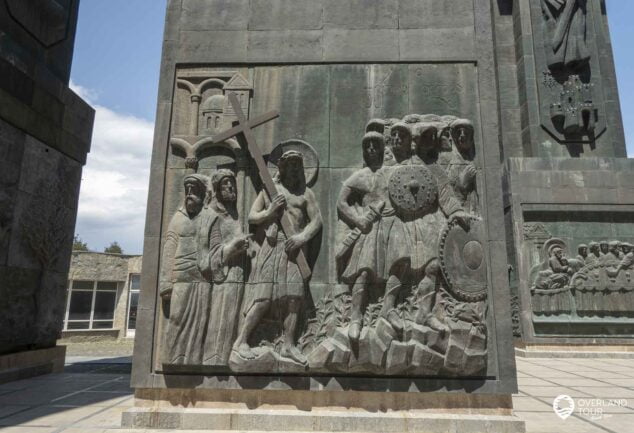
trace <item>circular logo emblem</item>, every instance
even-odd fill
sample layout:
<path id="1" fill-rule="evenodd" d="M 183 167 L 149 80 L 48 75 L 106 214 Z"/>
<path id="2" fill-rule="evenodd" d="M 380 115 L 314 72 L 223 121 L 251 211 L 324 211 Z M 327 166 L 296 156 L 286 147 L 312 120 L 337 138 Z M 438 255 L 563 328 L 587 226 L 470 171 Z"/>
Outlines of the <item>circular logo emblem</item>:
<path id="1" fill-rule="evenodd" d="M 570 396 L 566 395 L 560 395 L 554 399 L 553 404 L 553 410 L 561 419 L 565 420 L 573 414 L 575 407 L 575 402 Z"/>

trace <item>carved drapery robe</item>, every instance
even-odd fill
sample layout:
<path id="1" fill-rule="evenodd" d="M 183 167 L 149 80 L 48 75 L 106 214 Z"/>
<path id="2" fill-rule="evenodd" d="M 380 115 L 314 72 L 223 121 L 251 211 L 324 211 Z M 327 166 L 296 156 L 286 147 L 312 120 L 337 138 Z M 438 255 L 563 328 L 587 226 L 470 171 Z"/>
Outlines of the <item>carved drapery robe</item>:
<path id="1" fill-rule="evenodd" d="M 228 365 L 229 358 L 237 330 L 240 306 L 244 289 L 244 265 L 245 255 L 241 254 L 227 259 L 223 252 L 225 246 L 234 239 L 244 235 L 238 220 L 221 208 L 213 204 L 202 212 L 201 232 L 200 239 L 202 243 L 200 249 L 200 268 L 205 278 L 212 282 L 209 319 L 206 329 L 202 361 L 203 365 L 224 366 Z"/>
<path id="2" fill-rule="evenodd" d="M 200 365 L 202 361 L 204 336 L 209 317 L 210 295 L 211 285 L 203 276 L 198 267 L 198 255 L 199 241 L 198 236 L 200 229 L 201 213 L 191 219 L 185 209 L 181 208 L 176 212 L 169 225 L 164 246 L 160 281 L 161 293 L 171 288 L 170 310 L 163 350 L 163 363 L 173 365 Z"/>
<path id="3" fill-rule="evenodd" d="M 542 7 L 546 23 L 546 37 L 548 64 L 551 70 L 564 68 L 573 69 L 587 62 L 591 56 L 587 44 L 587 0 L 542 0 Z"/>
<path id="4" fill-rule="evenodd" d="M 265 234 L 263 243 L 257 253 L 253 264 L 250 283 L 252 283 L 248 298 L 245 298 L 245 313 L 254 302 L 262 300 L 276 301 L 286 297 L 304 297 L 304 282 L 294 255 L 289 256 L 285 249 L 287 237 L 281 227 L 280 223 L 276 220 L 261 228 Z M 266 192 L 261 192 L 265 200 L 266 207 L 270 205 L 270 201 Z M 308 257 L 308 243 L 302 247 L 304 255 Z M 280 193 L 285 194 L 284 188 L 277 187 Z M 300 232 L 304 226 L 295 228 L 296 232 Z"/>

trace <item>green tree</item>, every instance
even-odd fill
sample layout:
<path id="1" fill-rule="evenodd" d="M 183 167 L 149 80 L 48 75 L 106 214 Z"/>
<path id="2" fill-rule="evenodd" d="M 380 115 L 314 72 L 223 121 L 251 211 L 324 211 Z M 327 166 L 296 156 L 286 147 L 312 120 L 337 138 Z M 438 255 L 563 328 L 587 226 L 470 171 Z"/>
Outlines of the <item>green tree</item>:
<path id="1" fill-rule="evenodd" d="M 81 238 L 76 234 L 74 237 L 73 242 L 73 246 L 72 250 L 75 251 L 89 251 L 87 244 L 88 243 L 83 242 Z"/>
<path id="2" fill-rule="evenodd" d="M 109 247 L 105 248 L 104 251 L 106 253 L 118 254 L 122 254 L 124 252 L 118 243 L 118 242 L 115 241 L 111 243 Z"/>

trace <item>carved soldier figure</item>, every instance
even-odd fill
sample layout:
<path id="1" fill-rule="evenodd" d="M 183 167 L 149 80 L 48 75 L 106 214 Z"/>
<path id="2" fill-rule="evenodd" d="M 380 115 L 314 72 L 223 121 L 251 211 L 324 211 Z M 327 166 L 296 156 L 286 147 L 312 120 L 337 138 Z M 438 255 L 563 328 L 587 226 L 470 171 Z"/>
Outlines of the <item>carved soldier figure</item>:
<path id="1" fill-rule="evenodd" d="M 255 328 L 269 310 L 273 309 L 285 312 L 283 324 L 283 341 L 281 355 L 302 364 L 306 364 L 306 358 L 296 346 L 296 329 L 305 294 L 305 286 L 308 282 L 303 280 L 296 262 L 297 253 L 301 249 L 307 254 L 307 244 L 321 230 L 323 223 L 317 200 L 312 190 L 306 186 L 306 182 L 302 154 L 291 149 L 282 155 L 278 161 L 279 175 L 275 181 L 279 194 L 271 201 L 264 190 L 259 194 L 251 209 L 248 222 L 264 232 L 265 236 L 263 244 L 256 256 L 253 264 L 251 289 L 246 293 L 243 304 L 242 319 L 234 348 L 243 359 L 254 359 L 255 355 L 248 344 L 248 339 Z M 279 222 L 280 215 L 285 212 L 289 217 L 295 233 L 290 236 L 283 232 Z"/>
<path id="2" fill-rule="evenodd" d="M 573 269 L 574 273 L 578 271 L 586 265 L 586 261 L 588 257 L 588 246 L 585 244 L 580 244 L 578 247 L 578 254 L 575 259 L 570 259 L 569 261 L 570 265 Z"/>
<path id="3" fill-rule="evenodd" d="M 584 264 L 588 256 L 588 246 L 585 244 L 580 244 L 578 247 L 578 254 L 576 258 L 578 260 Z"/>
<path id="4" fill-rule="evenodd" d="M 620 249 L 620 242 L 618 241 L 610 241 L 608 244 L 608 251 L 604 256 L 604 260 L 609 261 L 621 260 L 622 256 Z"/>
<path id="5" fill-rule="evenodd" d="M 350 255 L 340 279 L 352 287 L 352 304 L 351 321 L 348 333 L 351 340 L 358 341 L 363 323 L 363 308 L 367 301 L 367 290 L 369 285 L 375 283 L 384 283 L 387 279 L 385 264 L 386 245 L 385 238 L 394 217 L 395 212 L 389 201 L 388 190 L 389 170 L 383 167 L 384 149 L 385 145 L 383 134 L 376 132 L 367 132 L 362 141 L 363 155 L 366 166 L 355 173 L 345 181 L 337 205 L 340 218 L 353 228 L 344 240 L 341 255 Z"/>
<path id="6" fill-rule="evenodd" d="M 587 0 L 542 0 L 542 11 L 545 19 L 547 42 L 548 65 L 551 70 L 566 68 L 573 72 L 581 66 L 587 63 L 590 58 L 590 54 L 587 44 Z"/>
<path id="7" fill-rule="evenodd" d="M 616 268 L 606 268 L 607 275 L 611 278 L 616 278 L 622 270 L 631 270 L 634 266 L 634 246 L 626 242 L 622 242 L 619 246 L 622 255 L 621 260 L 619 264 Z"/>
<path id="8" fill-rule="evenodd" d="M 591 264 L 597 262 L 600 258 L 601 256 L 599 243 L 593 241 L 589 243 L 589 252 L 590 252 L 586 260 L 586 264 Z"/>
<path id="9" fill-rule="evenodd" d="M 427 252 L 415 261 L 424 266 L 418 269 L 414 268 L 415 272 L 423 271 L 423 277 L 417 287 L 419 303 L 419 316 L 418 321 L 438 330 L 445 327 L 432 313 L 438 286 L 437 281 L 441 273 L 438 258 L 439 250 L 438 233 L 445 224 L 457 221 L 463 226 L 468 227 L 470 218 L 457 198 L 450 179 L 443 168 L 438 164 L 438 158 L 441 147 L 436 126 L 430 123 L 418 125 L 417 132 L 415 136 L 415 152 L 421 163 L 425 165 L 433 176 L 437 187 L 437 200 L 434 211 L 420 216 L 416 220 L 415 225 L 419 227 L 413 234 L 419 245 L 423 243 L 423 251 Z M 416 255 L 420 256 L 420 248 L 417 248 Z"/>
<path id="10" fill-rule="evenodd" d="M 385 270 L 387 277 L 383 302 L 380 313 L 399 333 L 403 328 L 402 320 L 395 308 L 397 298 L 401 290 L 411 258 L 412 250 L 409 245 L 404 222 L 400 217 L 394 219 L 385 237 L 386 241 Z M 404 164 L 410 165 L 413 153 L 412 144 L 412 133 L 409 125 L 401 122 L 392 125 L 390 132 L 390 144 L 391 152 L 394 157 L 394 166 L 389 167 L 388 171 L 390 178 L 396 168 Z"/>
<path id="11" fill-rule="evenodd" d="M 245 253 L 249 247 L 249 236 L 244 235 L 239 219 L 236 205 L 237 201 L 237 188 L 235 175 L 231 170 L 220 169 L 213 174 L 211 180 L 212 201 L 202 212 L 200 247 L 200 269 L 207 280 L 213 283 L 210 305 L 210 315 L 204 342 L 203 365 L 227 365 L 237 330 L 240 305 L 244 288 L 244 269 L 246 257 Z"/>
<path id="12" fill-rule="evenodd" d="M 456 219 L 467 225 L 468 218 L 454 195 L 445 171 L 437 162 L 439 149 L 436 128 L 433 123 L 421 123 L 410 125 L 402 123 L 392 127 L 392 147 L 398 166 L 391 167 L 390 184 L 390 198 L 399 202 L 404 197 L 421 192 L 425 197 L 421 203 L 421 209 L 408 210 L 401 208 L 390 230 L 387 243 L 386 264 L 389 271 L 381 313 L 398 332 L 402 329 L 402 322 L 399 315 L 394 309 L 396 299 L 402 287 L 402 283 L 408 275 L 418 282 L 419 313 L 418 322 L 439 330 L 445 327 L 432 313 L 437 286 L 436 282 L 440 272 L 438 260 L 439 232 L 447 220 L 452 221 Z M 412 125 L 416 130 L 416 147 L 412 147 Z"/>
<path id="13" fill-rule="evenodd" d="M 404 123 L 397 123 L 391 127 L 391 144 L 390 148 L 395 159 L 396 164 L 402 164 L 407 162 L 411 159 L 413 154 L 412 141 L 412 132 L 410 126 Z"/>
<path id="14" fill-rule="evenodd" d="M 451 123 L 451 132 L 453 139 L 454 148 L 452 153 L 452 157 L 447 170 L 455 195 L 460 201 L 465 210 L 473 214 L 477 214 L 479 209 L 476 179 L 477 171 L 474 161 L 475 155 L 474 132 L 473 124 L 468 119 L 458 119 Z"/>
<path id="15" fill-rule="evenodd" d="M 603 257 L 609 253 L 609 242 L 606 240 L 599 242 L 600 250 L 600 256 Z"/>
<path id="16" fill-rule="evenodd" d="M 626 242 L 622 242 L 621 246 L 623 254 L 623 257 L 619 266 L 619 270 L 626 270 L 634 268 L 634 245 Z"/>
<path id="17" fill-rule="evenodd" d="M 184 182 L 186 198 L 183 205 L 172 218 L 165 237 L 159 287 L 161 297 L 169 303 L 169 314 L 163 356 L 164 364 L 181 365 L 200 365 L 202 361 L 204 335 L 208 323 L 211 285 L 200 272 L 198 264 L 199 236 L 201 225 L 201 213 L 207 193 L 208 177 L 197 174 L 192 174 L 185 177 Z"/>

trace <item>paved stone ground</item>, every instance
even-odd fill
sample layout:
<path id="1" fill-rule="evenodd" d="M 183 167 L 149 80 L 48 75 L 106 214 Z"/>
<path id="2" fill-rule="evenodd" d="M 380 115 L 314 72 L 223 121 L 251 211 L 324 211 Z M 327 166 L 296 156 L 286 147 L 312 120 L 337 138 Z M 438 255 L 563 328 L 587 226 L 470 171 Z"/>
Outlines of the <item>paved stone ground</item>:
<path id="1" fill-rule="evenodd" d="M 634 360 L 604 359 L 531 359 L 517 358 L 520 392 L 514 399 L 517 415 L 526 421 L 528 433 L 630 433 L 634 431 Z M 107 364 L 85 363 L 84 359 L 96 357 L 97 353 L 74 353 L 82 363 L 68 364 L 63 374 L 51 375 L 0 385 L 0 431 L 10 433 L 141 433 L 143 430 L 126 430 L 119 427 L 122 412 L 133 404 L 132 392 L 128 387 L 130 364 Z M 552 407 L 553 398 L 563 394 L 568 395 L 575 399 L 576 407 L 574 414 L 564 421 L 554 414 Z M 115 355 L 105 362 L 119 362 L 120 356 Z M 152 433 L 162 432 L 153 429 Z"/>

